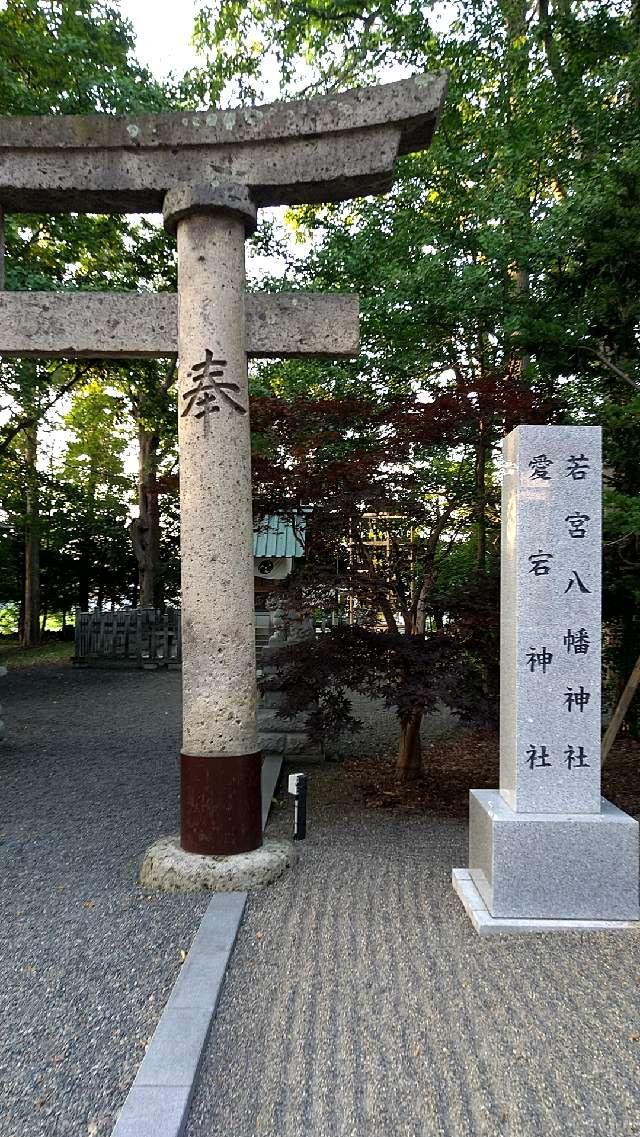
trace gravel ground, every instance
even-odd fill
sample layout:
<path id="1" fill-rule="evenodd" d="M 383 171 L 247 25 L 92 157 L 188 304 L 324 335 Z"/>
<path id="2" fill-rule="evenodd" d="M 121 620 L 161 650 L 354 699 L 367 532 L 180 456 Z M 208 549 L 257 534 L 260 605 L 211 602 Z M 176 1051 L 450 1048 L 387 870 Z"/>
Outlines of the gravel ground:
<path id="1" fill-rule="evenodd" d="M 361 730 L 353 734 L 345 733 L 338 739 L 333 748 L 338 757 L 345 758 L 371 753 L 393 752 L 397 746 L 398 730 L 398 721 L 394 712 L 387 709 L 381 700 L 368 699 L 357 692 L 349 691 L 347 695 L 351 702 L 353 715 L 363 724 Z M 456 729 L 457 717 L 447 707 L 442 706 L 422 720 L 421 737 L 423 745 L 432 737 Z"/>
<path id="2" fill-rule="evenodd" d="M 466 825 L 460 821 L 363 812 L 340 767 L 325 767 L 310 774 L 309 834 L 299 865 L 275 886 L 250 896 L 194 1099 L 187 1137 L 486 1137 L 567 1137 L 628 1137 L 639 1134 L 640 1030 L 637 977 L 638 935 L 575 934 L 485 941 L 476 936 L 450 884 L 451 867 L 466 865 Z M 272 816 L 269 832 L 274 836 L 290 829 L 290 813 L 283 808 Z"/>
<path id="3" fill-rule="evenodd" d="M 50 667 L 12 673 L 1 684 L 8 738 L 0 746 L 1 799 L 0 842 L 0 920 L 4 942 L 0 960 L 0 1134 L 4 1137 L 61 1137 L 65 1135 L 96 1137 L 110 1132 L 165 1002 L 207 904 L 208 897 L 144 894 L 135 885 L 142 852 L 158 835 L 178 830 L 179 673 L 74 671 L 69 667 Z"/>

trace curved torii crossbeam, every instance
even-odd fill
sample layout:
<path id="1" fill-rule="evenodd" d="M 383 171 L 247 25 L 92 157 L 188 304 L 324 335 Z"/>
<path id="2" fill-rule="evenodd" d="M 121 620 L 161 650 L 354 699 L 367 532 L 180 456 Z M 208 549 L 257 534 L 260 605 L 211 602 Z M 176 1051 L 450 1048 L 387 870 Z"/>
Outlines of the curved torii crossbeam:
<path id="1" fill-rule="evenodd" d="M 338 201 L 366 194 L 386 192 L 392 184 L 394 161 L 398 155 L 428 148 L 446 92 L 446 74 L 441 72 L 381 86 L 298 102 L 285 102 L 243 109 L 119 116 L 0 117 L 0 204 L 11 212 L 137 212 L 162 210 L 165 191 L 178 184 L 205 184 L 222 177 L 246 186 L 257 206 Z"/>
<path id="2" fill-rule="evenodd" d="M 181 849 L 202 854 L 240 854 L 261 846 L 261 759 L 257 744 L 250 448 L 247 355 L 315 355 L 333 357 L 357 354 L 357 297 L 299 295 L 245 296 L 244 240 L 255 225 L 257 206 L 337 201 L 390 189 L 396 156 L 429 147 L 447 88 L 443 72 L 395 83 L 311 100 L 237 110 L 131 116 L 0 118 L 0 209 L 12 212 L 122 212 L 163 211 L 166 228 L 178 236 L 178 296 L 100 293 L 0 293 L 0 355 L 136 357 L 178 353 L 184 725 L 181 761 Z M 177 887 L 175 866 L 167 865 L 165 844 L 162 852 L 168 887 Z"/>

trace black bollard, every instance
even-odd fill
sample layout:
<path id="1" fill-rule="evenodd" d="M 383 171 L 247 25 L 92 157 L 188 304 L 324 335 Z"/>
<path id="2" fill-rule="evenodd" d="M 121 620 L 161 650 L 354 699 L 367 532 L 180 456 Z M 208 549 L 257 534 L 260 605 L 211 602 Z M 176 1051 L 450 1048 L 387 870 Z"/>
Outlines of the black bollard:
<path id="1" fill-rule="evenodd" d="M 307 779 L 306 774 L 301 773 L 289 775 L 288 786 L 288 791 L 294 800 L 294 840 L 303 840 L 306 836 L 306 814 L 307 792 Z"/>

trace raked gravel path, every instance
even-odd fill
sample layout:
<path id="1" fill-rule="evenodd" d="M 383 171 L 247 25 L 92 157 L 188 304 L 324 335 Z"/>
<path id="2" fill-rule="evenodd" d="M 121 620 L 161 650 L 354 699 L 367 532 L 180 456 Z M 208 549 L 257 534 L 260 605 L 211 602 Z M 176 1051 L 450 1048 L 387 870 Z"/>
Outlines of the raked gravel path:
<path id="1" fill-rule="evenodd" d="M 86 671 L 49 667 L 12 673 L 1 683 L 7 738 L 0 747 L 0 1136 L 6 1137 L 99 1137 L 109 1134 L 180 967 L 207 904 L 206 896 L 146 895 L 135 884 L 143 850 L 161 834 L 177 831 L 180 674 Z"/>
<path id="2" fill-rule="evenodd" d="M 476 936 L 450 884 L 451 867 L 466 865 L 466 827 L 463 823 L 364 812 L 353 798 L 341 767 L 311 774 L 308 839 L 297 867 L 269 890 L 250 895 L 196 1091 L 186 1137 L 625 1137 L 640 1134 L 640 1027 L 638 985 L 639 939 L 638 935 L 579 934 L 484 940 Z M 274 813 L 268 832 L 275 835 L 289 828 L 285 809 Z"/>

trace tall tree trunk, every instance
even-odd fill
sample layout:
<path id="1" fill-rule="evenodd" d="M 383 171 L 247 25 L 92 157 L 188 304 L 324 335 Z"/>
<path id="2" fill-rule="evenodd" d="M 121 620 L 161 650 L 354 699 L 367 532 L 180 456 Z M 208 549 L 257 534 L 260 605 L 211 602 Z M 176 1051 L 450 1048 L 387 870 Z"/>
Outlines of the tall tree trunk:
<path id="1" fill-rule="evenodd" d="M 398 754 L 396 768 L 402 780 L 407 782 L 417 779 L 422 771 L 422 756 L 420 735 L 423 713 L 422 707 L 414 707 L 406 719 L 402 721 L 401 726 Z"/>
<path id="2" fill-rule="evenodd" d="M 21 646 L 26 648 L 36 646 L 40 641 L 40 537 L 39 488 L 36 462 L 37 456 L 37 426 L 34 425 L 25 430 L 26 498 L 25 523 L 24 590 L 24 610 L 21 640 Z"/>
<path id="3" fill-rule="evenodd" d="M 157 479 L 159 435 L 139 425 L 139 474 L 138 478 L 139 516 L 130 522 L 129 531 L 139 570 L 139 607 L 162 607 L 163 593 L 160 569 L 160 524 Z"/>
<path id="4" fill-rule="evenodd" d="M 89 547 L 90 537 L 85 533 L 82 539 L 80 558 L 78 564 L 78 606 L 81 611 L 86 612 L 89 608 L 90 578 L 90 558 Z"/>
<path id="5" fill-rule="evenodd" d="M 484 424 L 481 420 L 479 435 L 475 449 L 475 484 L 476 542 L 476 568 L 479 574 L 486 574 L 486 557 L 487 553 L 486 534 L 486 480 L 487 442 Z"/>

